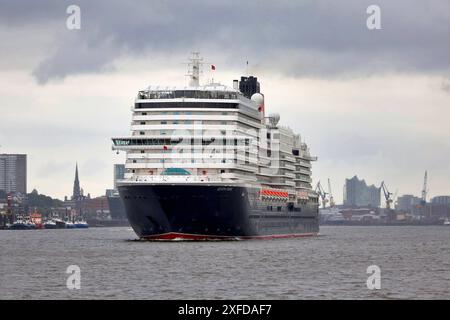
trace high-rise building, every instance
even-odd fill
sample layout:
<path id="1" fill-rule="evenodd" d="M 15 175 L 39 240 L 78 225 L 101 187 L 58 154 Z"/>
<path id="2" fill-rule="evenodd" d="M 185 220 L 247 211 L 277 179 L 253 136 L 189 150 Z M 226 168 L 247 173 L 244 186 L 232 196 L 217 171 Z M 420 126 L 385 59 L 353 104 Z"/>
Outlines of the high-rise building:
<path id="1" fill-rule="evenodd" d="M 123 164 L 114 164 L 114 189 L 117 190 L 117 180 L 119 180 L 124 179 L 125 171 L 125 165 Z"/>
<path id="2" fill-rule="evenodd" d="M 373 185 L 368 186 L 364 180 L 359 180 L 356 175 L 350 179 L 346 179 L 344 190 L 344 205 L 351 207 L 367 207 L 365 206 L 374 207 L 380 207 L 380 188 Z"/>
<path id="3" fill-rule="evenodd" d="M 27 156 L 24 154 L 0 154 L 0 189 L 8 193 L 12 192 L 14 193 L 19 192 L 26 195 L 27 189 Z"/>

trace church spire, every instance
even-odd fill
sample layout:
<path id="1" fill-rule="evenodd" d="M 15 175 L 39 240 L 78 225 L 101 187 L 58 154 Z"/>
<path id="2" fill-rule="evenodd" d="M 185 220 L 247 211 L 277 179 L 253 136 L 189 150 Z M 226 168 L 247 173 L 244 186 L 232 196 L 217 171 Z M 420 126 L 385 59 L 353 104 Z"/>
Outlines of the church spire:
<path id="1" fill-rule="evenodd" d="M 72 198 L 75 200 L 81 199 L 80 198 L 81 195 L 80 186 L 78 172 L 78 166 L 76 162 L 76 164 L 75 177 L 73 189 L 73 194 Z"/>

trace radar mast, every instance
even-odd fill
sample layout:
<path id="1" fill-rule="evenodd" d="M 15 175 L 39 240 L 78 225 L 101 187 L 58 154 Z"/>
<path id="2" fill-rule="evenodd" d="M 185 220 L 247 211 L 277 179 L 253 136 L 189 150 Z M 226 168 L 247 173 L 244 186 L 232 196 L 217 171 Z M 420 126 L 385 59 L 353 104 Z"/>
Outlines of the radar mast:
<path id="1" fill-rule="evenodd" d="M 188 75 L 190 79 L 189 85 L 193 87 L 197 87 L 200 85 L 199 81 L 200 75 L 202 71 L 200 69 L 203 64 L 203 58 L 200 57 L 200 53 L 196 51 L 192 53 L 190 60 L 189 58 L 190 62 L 188 64 L 189 72 L 188 70 Z"/>

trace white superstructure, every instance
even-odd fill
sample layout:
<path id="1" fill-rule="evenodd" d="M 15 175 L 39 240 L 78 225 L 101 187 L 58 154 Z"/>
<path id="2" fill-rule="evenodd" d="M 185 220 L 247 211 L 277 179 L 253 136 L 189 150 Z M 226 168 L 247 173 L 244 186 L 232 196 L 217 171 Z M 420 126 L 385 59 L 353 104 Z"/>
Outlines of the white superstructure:
<path id="1" fill-rule="evenodd" d="M 263 94 L 254 93 L 250 99 L 240 92 L 235 83 L 232 88 L 216 83 L 200 85 L 199 80 L 202 61 L 196 52 L 190 60 L 190 87 L 149 87 L 138 92 L 132 111 L 131 136 L 113 138 L 113 149 L 126 151 L 125 178 L 121 183 L 221 183 L 226 184 L 243 183 L 251 185 L 259 185 L 270 190 L 283 190 L 293 201 L 304 201 L 316 196 L 311 187 L 311 161 L 316 161 L 315 157 L 310 156 L 308 146 L 289 128 L 278 125 L 279 117 L 276 113 L 265 117 Z"/>

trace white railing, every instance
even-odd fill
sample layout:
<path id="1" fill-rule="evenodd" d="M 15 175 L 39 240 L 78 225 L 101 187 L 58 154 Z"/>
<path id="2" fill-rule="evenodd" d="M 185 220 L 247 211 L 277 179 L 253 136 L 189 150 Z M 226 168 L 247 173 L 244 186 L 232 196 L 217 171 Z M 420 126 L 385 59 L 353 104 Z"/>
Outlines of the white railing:
<path id="1" fill-rule="evenodd" d="M 142 183 L 162 183 L 160 182 L 169 183 L 186 183 L 205 182 L 205 183 L 209 182 L 214 183 L 223 182 L 227 182 L 231 183 L 236 180 L 223 178 L 221 175 L 149 175 L 145 176 L 139 175 L 134 175 L 128 179 L 122 180 L 118 180 L 118 184 L 124 184 L 133 182 Z"/>

